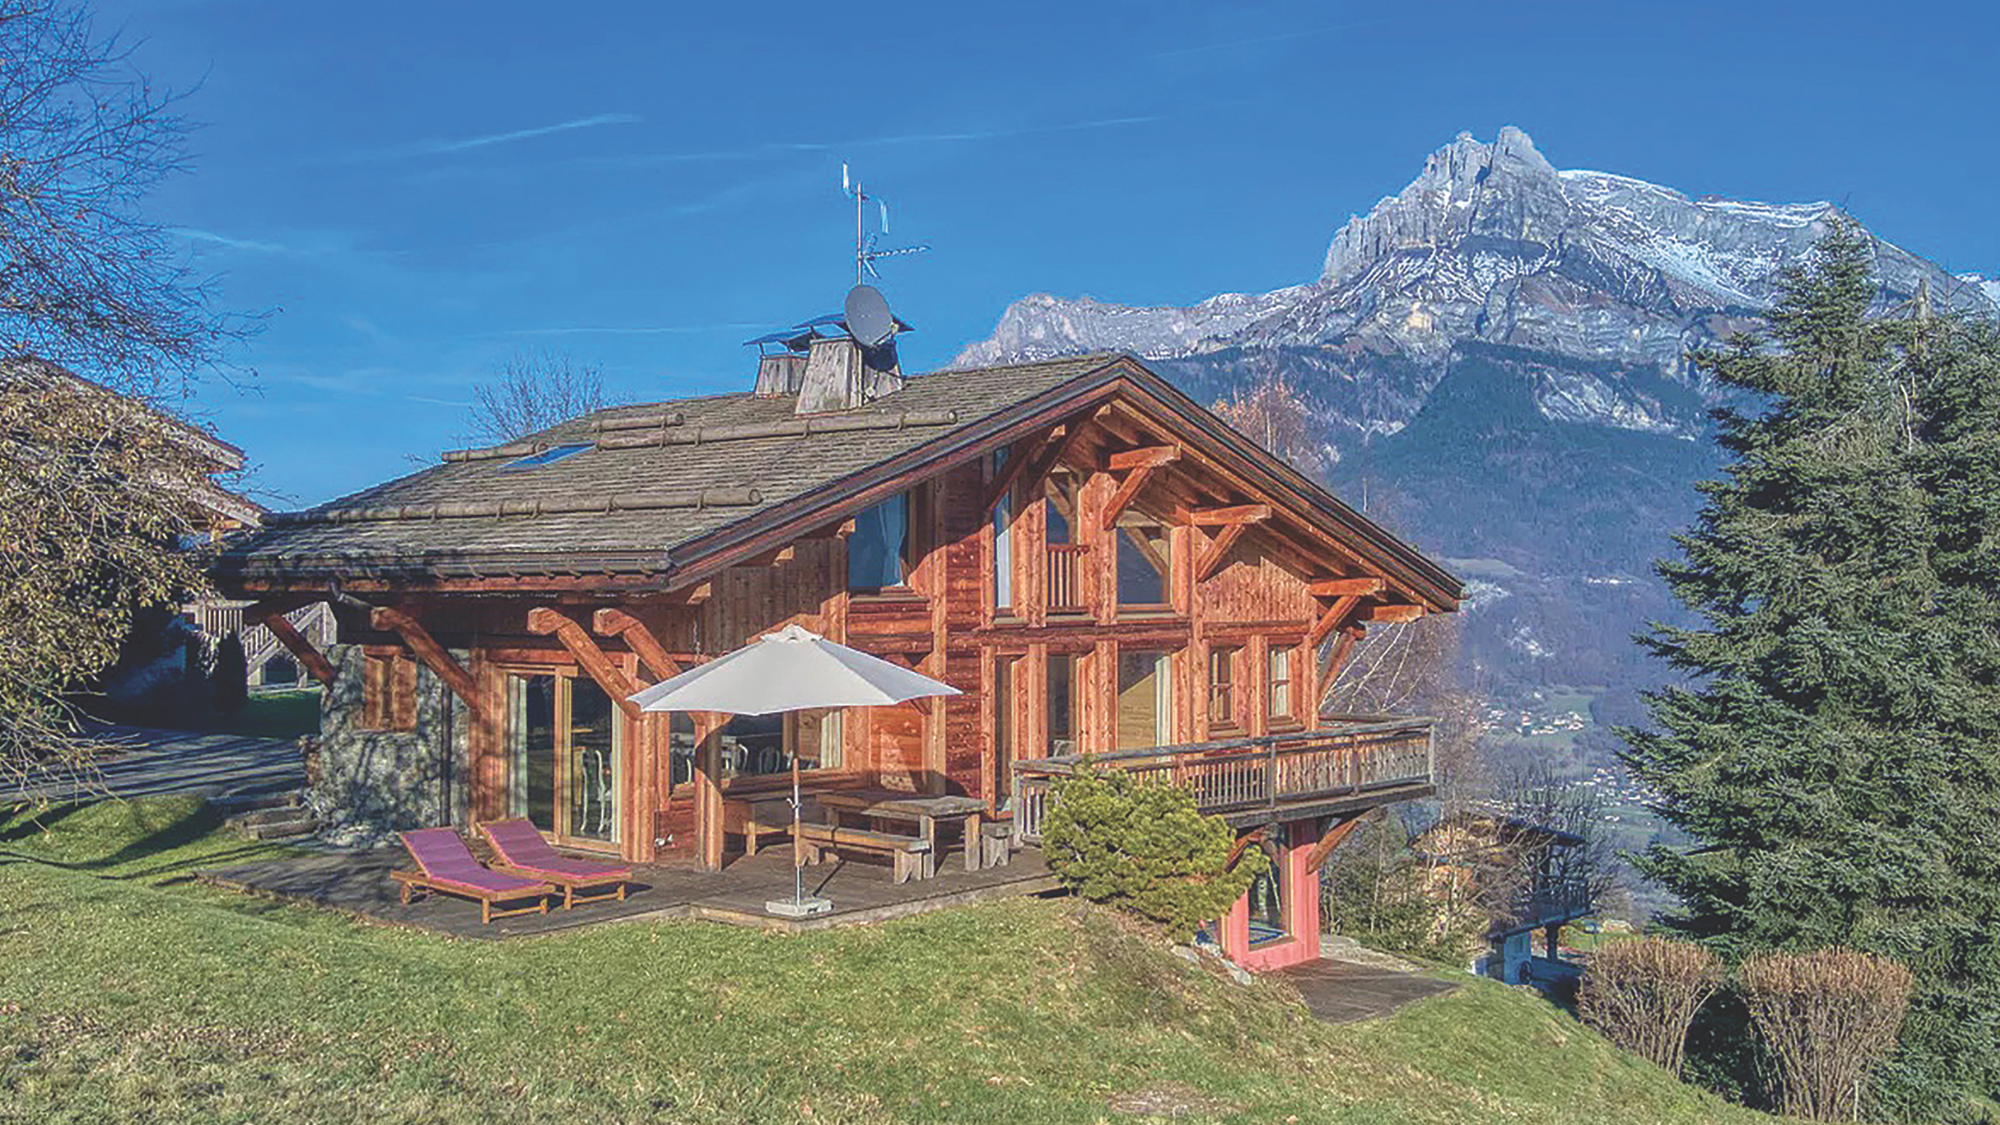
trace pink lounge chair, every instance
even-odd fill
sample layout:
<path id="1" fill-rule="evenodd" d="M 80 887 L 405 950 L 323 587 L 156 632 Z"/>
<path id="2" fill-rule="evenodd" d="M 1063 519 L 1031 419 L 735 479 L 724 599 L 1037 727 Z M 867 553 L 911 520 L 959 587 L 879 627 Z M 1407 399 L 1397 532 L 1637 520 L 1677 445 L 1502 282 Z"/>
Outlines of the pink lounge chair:
<path id="1" fill-rule="evenodd" d="M 563 889 L 563 908 L 571 909 L 580 892 L 614 888 L 617 900 L 624 901 L 633 872 L 630 867 L 565 857 L 557 852 L 528 820 L 518 818 L 481 824 L 480 829 L 500 857 L 492 866 L 494 870 L 547 882 Z M 613 897 L 608 893 L 597 897 Z"/>
<path id="2" fill-rule="evenodd" d="M 401 885 L 401 900 L 408 905 L 414 891 L 430 891 L 475 899 L 481 903 L 482 923 L 489 923 L 493 918 L 530 912 L 547 913 L 549 896 L 556 890 L 547 882 L 491 870 L 478 862 L 455 830 L 446 826 L 399 833 L 401 841 L 421 871 L 391 871 L 391 878 Z M 496 904 L 531 900 L 533 905 L 495 911 Z"/>

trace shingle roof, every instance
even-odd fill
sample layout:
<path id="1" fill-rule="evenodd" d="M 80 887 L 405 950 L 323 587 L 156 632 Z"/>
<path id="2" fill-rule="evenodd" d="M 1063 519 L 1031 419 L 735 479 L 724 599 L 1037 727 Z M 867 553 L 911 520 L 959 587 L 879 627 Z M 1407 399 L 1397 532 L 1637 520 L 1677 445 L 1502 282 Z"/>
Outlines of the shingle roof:
<path id="1" fill-rule="evenodd" d="M 536 573 L 644 572 L 663 569 L 673 549 L 829 485 L 1107 367 L 1116 357 L 1099 354 L 914 377 L 861 411 L 797 417 L 790 397 L 758 398 L 748 392 L 615 408 L 565 423 L 528 439 L 527 448 L 589 442 L 591 449 L 532 468 L 509 468 L 514 456 L 477 455 L 451 460 L 300 513 L 283 514 L 231 544 L 216 567 L 220 578 L 256 573 L 330 577 L 368 568 L 457 575 Z"/>

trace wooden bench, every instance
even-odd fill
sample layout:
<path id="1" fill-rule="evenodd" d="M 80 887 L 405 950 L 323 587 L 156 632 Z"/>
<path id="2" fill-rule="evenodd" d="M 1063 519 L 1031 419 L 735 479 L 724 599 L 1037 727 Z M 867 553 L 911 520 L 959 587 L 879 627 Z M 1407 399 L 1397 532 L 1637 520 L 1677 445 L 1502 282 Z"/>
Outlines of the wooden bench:
<path id="1" fill-rule="evenodd" d="M 805 822 L 799 826 L 799 837 L 806 863 L 821 864 L 824 851 L 854 851 L 887 856 L 891 859 L 894 884 L 901 884 L 922 876 L 929 845 L 921 838 L 855 828 Z"/>

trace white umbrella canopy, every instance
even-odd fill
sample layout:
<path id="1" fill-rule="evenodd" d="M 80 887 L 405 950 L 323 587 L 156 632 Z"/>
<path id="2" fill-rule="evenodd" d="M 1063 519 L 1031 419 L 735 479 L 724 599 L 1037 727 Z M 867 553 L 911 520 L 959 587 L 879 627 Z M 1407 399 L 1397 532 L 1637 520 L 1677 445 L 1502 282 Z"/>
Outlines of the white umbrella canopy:
<path id="1" fill-rule="evenodd" d="M 645 711 L 704 711 L 758 716 L 807 709 L 900 704 L 918 698 L 962 694 L 958 688 L 821 637 L 794 623 L 736 650 L 629 696 Z M 807 899 L 803 893 L 800 825 L 803 803 L 797 756 L 791 762 L 795 881 L 793 903 L 767 902 L 770 911 L 797 917 L 828 912 L 832 904 L 821 898 Z"/>
<path id="2" fill-rule="evenodd" d="M 809 709 L 900 704 L 916 698 L 963 694 L 950 685 L 822 637 L 794 624 L 765 636 L 737 650 L 640 691 L 629 698 L 645 711 L 710 711 L 746 715 L 761 715 Z"/>

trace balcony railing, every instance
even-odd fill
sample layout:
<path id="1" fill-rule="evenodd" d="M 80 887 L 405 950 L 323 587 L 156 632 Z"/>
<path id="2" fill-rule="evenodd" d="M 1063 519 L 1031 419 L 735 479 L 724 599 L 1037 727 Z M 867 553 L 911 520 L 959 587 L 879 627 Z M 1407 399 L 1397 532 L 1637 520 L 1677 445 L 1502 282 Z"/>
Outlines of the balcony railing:
<path id="1" fill-rule="evenodd" d="M 1124 772 L 1148 780 L 1179 785 L 1192 791 L 1201 812 L 1226 814 L 1276 808 L 1320 799 L 1432 783 L 1434 761 L 1432 724 L 1430 719 L 1377 716 L 1338 716 L 1326 730 L 1093 754 L 1072 754 L 1015 762 L 1013 801 L 1018 831 L 1029 841 L 1039 841 L 1054 779 L 1086 766 Z"/>
<path id="2" fill-rule="evenodd" d="M 1581 918 L 1594 912 L 1594 897 L 1586 879 L 1576 876 L 1538 876 L 1516 893 L 1501 916 L 1495 918 L 1491 932 L 1498 934 L 1536 928 Z"/>
<path id="3" fill-rule="evenodd" d="M 1081 595 L 1082 560 L 1088 550 L 1086 545 L 1063 543 L 1046 544 L 1046 579 L 1045 606 L 1048 612 L 1059 613 L 1081 612 L 1085 610 Z"/>

